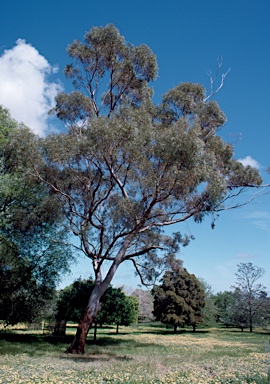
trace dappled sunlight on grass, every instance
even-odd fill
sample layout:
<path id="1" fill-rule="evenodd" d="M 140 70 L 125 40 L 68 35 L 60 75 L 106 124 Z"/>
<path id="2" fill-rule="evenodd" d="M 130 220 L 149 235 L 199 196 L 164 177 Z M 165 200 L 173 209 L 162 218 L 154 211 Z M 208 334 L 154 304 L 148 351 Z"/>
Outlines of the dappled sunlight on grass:
<path id="1" fill-rule="evenodd" d="M 98 384 L 113 383 L 142 384 L 167 383 L 200 384 L 235 384 L 246 383 L 260 384 L 267 383 L 267 369 L 264 350 L 264 342 L 269 339 L 269 334 L 258 334 L 238 333 L 236 338 L 234 333 L 229 330 L 213 330 L 199 333 L 183 332 L 175 335 L 169 331 L 160 335 L 157 327 L 153 333 L 147 333 L 147 326 L 125 328 L 122 326 L 120 335 L 115 335 L 111 329 L 105 329 L 101 330 L 98 337 L 97 344 L 93 344 L 90 335 L 84 355 L 66 355 L 63 351 L 71 337 L 55 339 L 49 336 L 32 335 L 32 343 L 28 344 L 26 339 L 22 340 L 24 335 L 12 335 L 1 336 L 0 343 L 1 350 L 0 383 L 51 383 L 63 384 L 61 383 Z M 17 345 L 16 353 L 11 351 Z M 15 336 L 20 336 L 17 342 Z"/>

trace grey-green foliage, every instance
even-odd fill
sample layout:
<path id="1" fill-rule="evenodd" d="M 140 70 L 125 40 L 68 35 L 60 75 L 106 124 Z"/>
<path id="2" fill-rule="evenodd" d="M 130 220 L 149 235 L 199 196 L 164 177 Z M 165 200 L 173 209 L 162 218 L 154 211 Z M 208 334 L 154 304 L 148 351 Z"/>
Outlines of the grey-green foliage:
<path id="1" fill-rule="evenodd" d="M 99 116 L 102 112 L 109 116 L 120 105 L 137 105 L 145 102 L 152 94 L 147 84 L 157 76 L 157 66 L 155 57 L 149 47 L 143 44 L 139 46 L 135 46 L 126 43 L 124 38 L 113 25 L 108 25 L 104 28 L 96 27 L 91 29 L 85 36 L 85 42 L 82 43 L 77 40 L 68 46 L 67 50 L 69 55 L 73 60 L 72 64 L 66 66 L 65 73 L 68 78 L 71 78 L 76 89 L 81 89 L 88 94 L 86 99 L 82 93 L 74 93 L 70 95 L 71 96 L 61 93 L 57 99 L 57 105 L 56 110 L 59 117 L 71 122 L 91 116 Z"/>
<path id="2" fill-rule="evenodd" d="M 133 291 L 132 296 L 134 296 L 138 299 L 139 303 L 139 316 L 138 318 L 139 322 L 147 322 L 152 321 L 154 320 L 153 313 L 153 298 L 151 294 L 151 291 L 148 291 L 138 288 Z"/>
<path id="3" fill-rule="evenodd" d="M 181 245 L 186 245 L 189 240 L 185 234 L 178 232 L 170 235 L 163 230 L 170 225 L 183 222 L 191 218 L 200 223 L 206 215 L 213 215 L 229 206 L 230 197 L 235 197 L 247 187 L 260 185 L 261 179 L 256 169 L 244 166 L 233 158 L 233 148 L 218 136 L 217 132 L 225 122 L 225 116 L 216 102 L 206 99 L 205 88 L 198 84 L 184 83 L 167 92 L 159 106 L 153 103 L 151 83 L 157 76 L 156 57 L 146 45 L 134 46 L 126 42 L 114 25 L 93 28 L 86 34 L 84 43 L 75 40 L 67 49 L 72 63 L 65 68 L 66 77 L 72 79 L 76 91 L 70 94 L 62 93 L 58 95 L 54 112 L 66 124 L 68 132 L 53 134 L 43 139 L 23 135 L 19 131 L 12 143 L 14 150 L 10 155 L 13 164 L 19 161 L 24 170 L 49 187 L 60 203 L 66 219 L 64 225 L 80 239 L 77 243 L 86 255 L 92 260 L 97 287 L 97 297 L 103 294 L 110 283 L 119 265 L 126 260 L 132 260 L 136 271 L 144 281 L 154 281 L 162 270 L 168 269 L 174 264 Z M 110 266 L 106 275 L 101 276 L 101 267 L 106 261 Z"/>

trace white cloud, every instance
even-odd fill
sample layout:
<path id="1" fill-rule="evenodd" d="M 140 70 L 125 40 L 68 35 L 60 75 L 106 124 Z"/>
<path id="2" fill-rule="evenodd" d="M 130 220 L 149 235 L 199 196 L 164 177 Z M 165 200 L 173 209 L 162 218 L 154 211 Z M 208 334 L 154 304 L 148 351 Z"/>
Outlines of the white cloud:
<path id="1" fill-rule="evenodd" d="M 46 59 L 31 44 L 27 44 L 24 40 L 18 39 L 15 46 L 9 50 L 5 50 L 3 54 L 0 58 L 0 104 L 9 109 L 13 118 L 20 122 L 23 122 L 37 134 L 43 135 L 48 128 L 48 112 L 54 105 L 54 99 L 56 95 L 61 89 L 59 83 L 48 81 L 49 74 L 57 72 L 57 68 L 50 65 Z"/>
<path id="2" fill-rule="evenodd" d="M 256 226 L 256 227 L 265 231 L 270 231 L 270 212 L 266 211 L 255 211 L 248 213 L 246 216 L 247 219 L 250 219 L 252 224 Z"/>
<path id="3" fill-rule="evenodd" d="M 243 253 L 241 254 L 236 255 L 236 259 L 254 259 L 258 258 L 258 255 L 252 254 Z"/>
<path id="4" fill-rule="evenodd" d="M 261 166 L 259 162 L 254 159 L 250 156 L 246 156 L 245 158 L 237 160 L 245 166 L 251 165 L 250 166 L 255 168 L 257 169 L 261 168 Z"/>

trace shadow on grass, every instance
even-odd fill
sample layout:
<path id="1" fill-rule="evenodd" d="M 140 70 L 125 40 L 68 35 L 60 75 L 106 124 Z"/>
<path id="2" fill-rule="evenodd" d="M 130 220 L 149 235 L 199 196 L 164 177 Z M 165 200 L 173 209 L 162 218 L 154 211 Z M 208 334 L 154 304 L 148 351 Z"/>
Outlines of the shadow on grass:
<path id="1" fill-rule="evenodd" d="M 83 363 L 104 362 L 108 362 L 112 360 L 121 361 L 131 361 L 134 359 L 125 355 L 121 356 L 112 353 L 100 354 L 96 354 L 95 352 L 91 353 L 90 352 L 86 352 L 86 353 L 82 355 L 70 354 L 61 355 L 59 359 L 66 360 L 71 360 L 76 363 L 80 363 L 85 362 Z"/>
<path id="2" fill-rule="evenodd" d="M 126 348 L 134 350 L 139 348 L 160 347 L 156 344 L 143 343 L 130 339 L 124 339 L 120 337 L 104 336 L 97 339 L 96 342 L 88 338 L 86 342 L 86 353 L 82 355 L 65 354 L 66 350 L 73 340 L 74 336 L 72 335 L 63 336 L 45 335 L 26 334 L 20 333 L 6 332 L 1 334 L 0 335 L 0 355 L 6 354 L 15 355 L 25 353 L 31 356 L 40 356 L 46 353 L 57 355 L 61 354 L 59 358 L 68 358 L 73 359 L 76 361 L 95 361 L 99 360 L 104 361 L 108 361 L 112 359 L 125 361 L 132 358 L 127 357 L 125 354 L 121 355 L 119 353 L 122 348 L 127 350 Z"/>
<path id="3" fill-rule="evenodd" d="M 118 335 L 126 335 L 145 334 L 149 334 L 166 336 L 166 335 L 170 336 L 175 335 L 175 336 L 184 334 L 195 335 L 205 335 L 209 333 L 211 333 L 211 331 L 202 329 L 194 331 L 193 330 L 183 329 L 178 329 L 176 333 L 172 330 L 174 329 L 162 329 L 164 330 L 159 329 L 157 330 L 147 330 L 145 331 L 141 330 L 130 332 L 119 332 Z"/>
<path id="4" fill-rule="evenodd" d="M 19 333 L 21 334 L 10 332 L 0 333 L 0 341 L 4 340 L 5 341 L 12 343 L 41 344 L 47 343 L 55 345 L 69 343 L 71 343 L 73 339 L 73 335 L 68 335 L 64 337 L 49 335 L 43 335 L 27 334 Z"/>

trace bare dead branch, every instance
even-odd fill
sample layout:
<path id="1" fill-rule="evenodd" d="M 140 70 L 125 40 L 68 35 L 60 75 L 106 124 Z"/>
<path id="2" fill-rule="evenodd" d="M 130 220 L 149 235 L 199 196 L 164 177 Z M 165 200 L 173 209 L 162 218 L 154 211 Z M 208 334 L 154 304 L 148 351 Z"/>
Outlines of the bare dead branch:
<path id="1" fill-rule="evenodd" d="M 224 86 L 224 82 L 227 76 L 231 69 L 230 67 L 226 72 L 221 74 L 221 77 L 219 85 L 215 90 L 214 86 L 215 82 L 216 82 L 220 75 L 220 71 L 222 66 L 222 62 L 223 60 L 221 57 L 217 62 L 217 71 L 214 77 L 209 69 L 208 74 L 210 82 L 210 93 L 204 100 L 204 102 L 206 102 L 214 95 L 219 92 L 222 87 Z"/>

